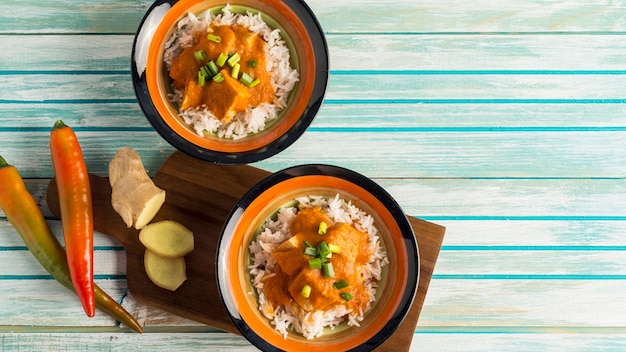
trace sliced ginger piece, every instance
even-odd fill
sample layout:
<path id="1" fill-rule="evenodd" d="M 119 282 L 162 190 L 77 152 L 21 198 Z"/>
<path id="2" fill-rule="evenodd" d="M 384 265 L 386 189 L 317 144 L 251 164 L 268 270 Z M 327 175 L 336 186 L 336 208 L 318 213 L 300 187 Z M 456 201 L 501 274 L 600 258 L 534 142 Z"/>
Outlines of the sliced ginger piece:
<path id="1" fill-rule="evenodd" d="M 122 147 L 117 152 L 115 156 L 109 164 L 109 179 L 112 190 L 112 205 L 114 209 L 122 218 L 128 227 L 134 226 L 137 229 L 141 229 L 152 220 L 165 201 L 166 192 L 157 187 L 149 176 L 144 168 L 139 154 L 131 148 L 127 147 Z"/>
<path id="2" fill-rule="evenodd" d="M 186 266 L 184 257 L 168 258 L 160 256 L 147 248 L 144 254 L 144 266 L 149 279 L 157 286 L 172 291 L 176 290 L 187 280 L 186 271 Z"/>
<path id="3" fill-rule="evenodd" d="M 171 258 L 182 257 L 194 250 L 194 240 L 193 233 L 183 225 L 175 221 L 169 220 L 164 220 L 158 222 L 152 223 L 142 228 L 139 235 L 140 242 L 149 250 L 161 256 Z"/>

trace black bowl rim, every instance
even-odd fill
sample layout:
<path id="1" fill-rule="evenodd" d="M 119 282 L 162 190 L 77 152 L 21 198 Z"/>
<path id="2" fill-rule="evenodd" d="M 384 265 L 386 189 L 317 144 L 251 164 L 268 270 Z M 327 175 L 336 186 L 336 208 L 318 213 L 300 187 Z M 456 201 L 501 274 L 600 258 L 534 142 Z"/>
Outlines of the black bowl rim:
<path id="1" fill-rule="evenodd" d="M 220 255 L 226 253 L 231 240 L 232 234 L 228 232 L 234 228 L 248 206 L 261 194 L 278 183 L 297 177 L 313 175 L 333 176 L 353 183 L 363 188 L 377 198 L 390 212 L 400 228 L 407 252 L 408 266 L 407 290 L 404 291 L 400 304 L 393 316 L 382 329 L 366 342 L 350 350 L 354 352 L 369 351 L 380 345 L 396 331 L 406 316 L 412 305 L 418 287 L 420 271 L 420 260 L 418 244 L 411 226 L 405 214 L 397 202 L 385 189 L 369 178 L 357 172 L 338 166 L 323 164 L 305 164 L 287 168 L 272 174 L 260 181 L 243 196 L 232 209 L 225 222 L 218 240 L 215 268 L 218 291 L 223 304 L 231 320 L 245 338 L 258 348 L 264 351 L 281 351 L 278 347 L 271 345 L 253 331 L 251 327 L 241 318 L 236 310 L 228 301 L 227 293 L 222 291 L 227 289 L 227 280 L 226 273 L 221 273 L 220 262 Z"/>
<path id="2" fill-rule="evenodd" d="M 160 116 L 149 94 L 145 74 L 138 72 L 135 55 L 139 48 L 138 36 L 153 11 L 161 5 L 168 4 L 172 6 L 180 0 L 156 0 L 150 7 L 142 19 L 134 37 L 131 56 L 131 73 L 135 94 L 142 111 L 151 125 L 163 139 L 176 148 L 190 155 L 203 160 L 219 164 L 244 164 L 256 162 L 270 157 L 279 153 L 291 145 L 302 136 L 317 114 L 323 102 L 329 79 L 329 58 L 328 47 L 323 30 L 315 15 L 308 5 L 302 0 L 281 0 L 295 12 L 308 32 L 312 43 L 316 65 L 315 81 L 309 102 L 298 121 L 283 135 L 265 146 L 253 150 L 241 152 L 224 152 L 207 149 L 193 144 L 178 135 Z"/>

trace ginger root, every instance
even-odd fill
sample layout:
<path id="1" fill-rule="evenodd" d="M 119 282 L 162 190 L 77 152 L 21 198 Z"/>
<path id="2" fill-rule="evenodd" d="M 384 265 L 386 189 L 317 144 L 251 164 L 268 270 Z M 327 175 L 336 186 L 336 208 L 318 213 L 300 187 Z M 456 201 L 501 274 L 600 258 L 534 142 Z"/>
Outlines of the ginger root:
<path id="1" fill-rule="evenodd" d="M 165 201 L 166 192 L 156 186 L 145 170 L 139 154 L 131 148 L 127 147 L 122 147 L 117 152 L 115 156 L 109 164 L 109 181 L 112 188 L 111 202 L 114 209 L 122 218 L 128 227 L 134 226 L 137 229 L 141 229 L 151 221 L 159 210 Z"/>

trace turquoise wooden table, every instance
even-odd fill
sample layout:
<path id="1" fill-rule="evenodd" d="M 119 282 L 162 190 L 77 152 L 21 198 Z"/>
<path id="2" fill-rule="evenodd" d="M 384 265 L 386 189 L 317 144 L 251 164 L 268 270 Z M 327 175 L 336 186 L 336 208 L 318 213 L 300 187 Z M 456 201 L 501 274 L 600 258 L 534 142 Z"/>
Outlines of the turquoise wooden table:
<path id="1" fill-rule="evenodd" d="M 446 236 L 410 348 L 414 351 L 619 350 L 626 348 L 626 27 L 626 3 L 621 1 L 359 0 L 334 1 L 307 0 L 326 33 L 330 52 L 331 73 L 327 96 L 316 120 L 302 138 L 281 154 L 252 165 L 270 171 L 312 161 L 345 166 L 373 178 L 397 199 L 406 213 L 446 226 Z M 57 234 L 61 234 L 60 222 L 46 209 L 45 189 L 53 174 L 48 146 L 51 126 L 60 117 L 77 131 L 90 172 L 105 177 L 109 161 L 120 146 L 129 145 L 139 152 L 152 174 L 174 150 L 149 125 L 138 106 L 130 80 L 130 54 L 134 33 L 151 3 L 145 0 L 4 0 L 0 4 L 0 155 L 18 168 Z M 147 351 L 254 350 L 243 338 L 164 313 L 152 314 L 126 291 L 124 250 L 111 238 L 96 233 L 96 282 L 138 317 L 147 330 L 142 336 L 123 329 L 102 313 L 88 320 L 72 295 L 54 281 L 38 265 L 0 211 L 0 351 Z"/>

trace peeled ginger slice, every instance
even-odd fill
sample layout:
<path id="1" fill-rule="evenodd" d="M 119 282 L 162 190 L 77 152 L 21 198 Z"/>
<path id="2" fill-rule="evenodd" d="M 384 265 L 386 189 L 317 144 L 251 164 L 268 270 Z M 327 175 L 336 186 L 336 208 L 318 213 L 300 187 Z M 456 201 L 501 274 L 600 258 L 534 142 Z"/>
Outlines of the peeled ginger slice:
<path id="1" fill-rule="evenodd" d="M 193 233 L 183 225 L 175 221 L 169 220 L 164 220 L 158 222 L 152 223 L 146 226 L 140 231 L 139 238 L 140 242 L 148 249 L 156 254 L 165 257 L 172 258 L 184 256 L 194 250 L 194 240 Z"/>

